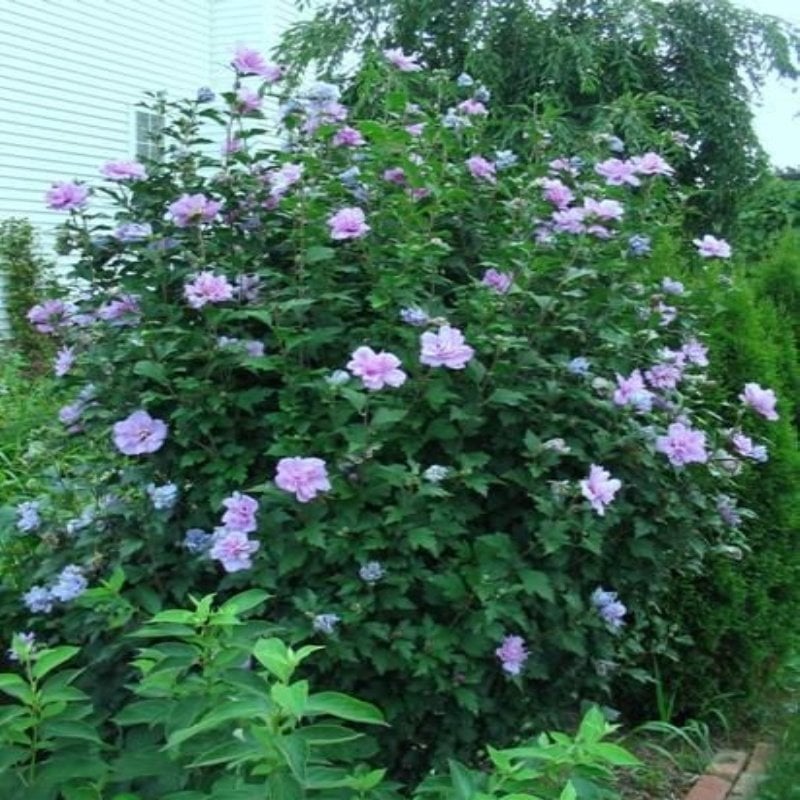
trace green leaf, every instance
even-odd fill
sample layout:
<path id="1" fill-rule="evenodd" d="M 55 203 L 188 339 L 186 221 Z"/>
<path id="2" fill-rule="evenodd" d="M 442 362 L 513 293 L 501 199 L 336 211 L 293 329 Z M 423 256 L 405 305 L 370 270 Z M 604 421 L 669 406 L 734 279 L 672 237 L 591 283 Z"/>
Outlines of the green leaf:
<path id="1" fill-rule="evenodd" d="M 559 800 L 578 800 L 577 792 L 572 782 L 568 782 L 559 797 Z"/>
<path id="2" fill-rule="evenodd" d="M 352 776 L 350 779 L 349 787 L 360 793 L 364 793 L 373 789 L 381 783 L 387 771 L 386 769 L 377 769 L 361 774 Z"/>
<path id="3" fill-rule="evenodd" d="M 345 727 L 331 724 L 313 724 L 298 729 L 294 734 L 308 741 L 310 745 L 321 745 L 336 744 L 355 740 L 360 738 L 364 738 L 364 735 Z"/>
<path id="4" fill-rule="evenodd" d="M 43 651 L 37 658 L 33 666 L 32 671 L 33 676 L 38 680 L 44 677 L 51 671 L 72 658 L 79 652 L 79 648 L 70 646 L 62 646 L 52 649 Z"/>
<path id="5" fill-rule="evenodd" d="M 472 800 L 477 794 L 479 789 L 475 774 L 458 761 L 452 759 L 448 759 L 449 772 L 452 784 L 454 800 Z"/>
<path id="6" fill-rule="evenodd" d="M 323 692 L 309 696 L 305 712 L 307 716 L 328 715 L 343 719 L 370 724 L 386 725 L 383 715 L 378 708 L 368 703 L 337 692 Z"/>
<path id="7" fill-rule="evenodd" d="M 259 589 L 250 589 L 231 598 L 221 605 L 219 611 L 227 613 L 232 613 L 238 616 L 243 613 L 257 607 L 267 600 L 271 596 L 266 592 Z"/>
<path id="8" fill-rule="evenodd" d="M 315 245 L 308 248 L 305 252 L 305 260 L 307 264 L 311 264 L 333 259 L 335 257 L 336 253 L 334 249 L 328 247 L 317 245 Z"/>
<path id="9" fill-rule="evenodd" d="M 382 407 L 377 409 L 372 418 L 372 424 L 376 427 L 385 427 L 395 423 L 406 417 L 408 413 L 407 409 Z"/>
<path id="10" fill-rule="evenodd" d="M 16 698 L 27 704 L 31 704 L 34 700 L 34 696 L 32 691 L 28 684 L 18 675 L 11 673 L 0 674 L 0 691 Z"/>
<path id="11" fill-rule="evenodd" d="M 143 377 L 149 378 L 157 383 L 168 386 L 169 382 L 164 366 L 156 362 L 147 360 L 137 362 L 133 368 L 134 373 Z"/>
<path id="12" fill-rule="evenodd" d="M 166 719 L 169 709 L 169 703 L 164 700 L 149 699 L 133 702 L 124 707 L 112 720 L 120 726 L 143 724 L 151 725 L 157 722 L 162 722 Z"/>
<path id="13" fill-rule="evenodd" d="M 48 720 L 43 724 L 41 729 L 43 738 L 70 739 L 77 739 L 92 742 L 96 744 L 102 745 L 103 743 L 96 730 L 93 726 L 85 722 L 73 720 Z"/>
<path id="14" fill-rule="evenodd" d="M 196 723 L 188 727 L 173 732 L 169 737 L 164 749 L 170 749 L 199 734 L 219 727 L 223 724 L 238 720 L 246 720 L 250 721 L 268 714 L 271 710 L 267 700 L 262 698 L 229 701 L 211 711 Z"/>
<path id="15" fill-rule="evenodd" d="M 253 648 L 253 656 L 270 672 L 283 682 L 288 683 L 294 670 L 287 646 L 280 640 L 276 638 L 260 639 Z"/>
<path id="16" fill-rule="evenodd" d="M 307 703 L 309 686 L 307 681 L 303 680 L 290 685 L 282 684 L 274 684 L 270 693 L 273 700 L 283 711 L 298 720 L 303 716 Z"/>
<path id="17" fill-rule="evenodd" d="M 589 744 L 599 742 L 608 731 L 607 723 L 600 708 L 596 706 L 592 706 L 586 713 L 580 724 L 576 737 L 576 741 Z"/>
<path id="18" fill-rule="evenodd" d="M 518 406 L 527 401 L 528 397 L 525 393 L 514 390 L 502 388 L 497 388 L 489 397 L 487 402 L 491 404 L 497 405 Z"/>
<path id="19" fill-rule="evenodd" d="M 195 619 L 195 614 L 189 610 L 169 609 L 158 613 L 146 624 L 149 626 L 153 624 L 166 623 L 173 623 L 191 625 Z"/>
<path id="20" fill-rule="evenodd" d="M 622 766 L 631 767 L 641 765 L 641 761 L 624 748 L 618 745 L 611 743 L 601 742 L 591 746 L 590 753 L 600 757 L 607 761 L 614 766 Z"/>

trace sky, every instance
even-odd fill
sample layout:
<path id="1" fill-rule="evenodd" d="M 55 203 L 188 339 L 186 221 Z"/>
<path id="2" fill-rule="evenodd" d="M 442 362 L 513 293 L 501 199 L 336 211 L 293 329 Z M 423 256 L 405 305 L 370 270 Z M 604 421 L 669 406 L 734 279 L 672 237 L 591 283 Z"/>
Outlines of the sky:
<path id="1" fill-rule="evenodd" d="M 796 90 L 792 91 L 792 82 L 771 78 L 763 89 L 761 99 L 754 107 L 756 131 L 765 149 L 776 167 L 800 166 L 800 81 L 796 81 Z M 800 26 L 800 0 L 735 0 L 736 4 L 760 12 L 782 17 Z"/>

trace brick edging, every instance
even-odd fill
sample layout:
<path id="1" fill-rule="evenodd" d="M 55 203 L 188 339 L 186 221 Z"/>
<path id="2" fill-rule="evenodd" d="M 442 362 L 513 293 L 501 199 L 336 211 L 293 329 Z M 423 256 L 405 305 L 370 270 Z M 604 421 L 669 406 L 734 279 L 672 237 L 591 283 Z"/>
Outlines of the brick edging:
<path id="1" fill-rule="evenodd" d="M 758 743 L 749 755 L 746 751 L 722 750 L 717 753 L 705 773 L 696 781 L 684 800 L 752 800 L 759 784 L 766 773 L 768 763 L 774 754 L 774 746 L 764 743 Z"/>

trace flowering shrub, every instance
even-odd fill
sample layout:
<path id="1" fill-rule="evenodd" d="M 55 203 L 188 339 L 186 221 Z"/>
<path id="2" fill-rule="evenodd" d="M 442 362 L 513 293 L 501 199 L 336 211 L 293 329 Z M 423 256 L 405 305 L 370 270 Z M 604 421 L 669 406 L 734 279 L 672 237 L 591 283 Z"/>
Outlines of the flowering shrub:
<path id="1" fill-rule="evenodd" d="M 670 166 L 655 152 L 610 159 L 593 152 L 546 159 L 535 141 L 527 153 L 502 153 L 491 139 L 487 109 L 488 96 L 423 72 L 415 58 L 392 50 L 372 70 L 371 97 L 385 87 L 382 119 L 355 119 L 332 85 L 317 84 L 284 106 L 285 149 L 275 152 L 259 141 L 261 109 L 244 90 L 264 97 L 280 78 L 280 70 L 243 49 L 234 57 L 235 84 L 216 108 L 203 99 L 170 104 L 163 161 L 111 172 L 110 183 L 53 190 L 48 202 L 69 212 L 64 240 L 80 254 L 74 273 L 89 286 L 75 302 L 33 308 L 30 320 L 64 347 L 60 371 L 76 397 L 61 413 L 65 439 L 80 436 L 93 459 L 48 506 L 36 531 L 20 531 L 39 540 L 25 601 L 40 628 L 87 640 L 87 651 L 113 665 L 118 647 L 101 634 L 192 593 L 259 587 L 273 595 L 271 615 L 288 639 L 325 641 L 318 677 L 382 705 L 393 727 L 383 735 L 395 765 L 417 768 L 437 756 L 516 736 L 548 715 L 607 695 L 611 680 L 647 680 L 652 653 L 671 654 L 680 636 L 661 603 L 675 575 L 695 572 L 726 547 L 745 546 L 744 535 L 718 507 L 747 460 L 733 436 L 753 437 L 776 411 L 770 391 L 754 383 L 720 404 L 707 401 L 707 356 L 689 292 L 673 278 L 648 273 L 649 232 L 669 205 Z M 212 158 L 201 132 L 202 124 L 221 125 L 231 146 Z M 119 208 L 113 220 L 90 213 L 93 193 L 109 196 Z M 716 239 L 693 257 L 695 268 L 729 254 Z M 76 586 L 97 587 L 117 567 L 126 580 L 113 595 Z M 67 600 L 53 593 L 70 568 Z"/>
<path id="2" fill-rule="evenodd" d="M 462 798 L 464 783 L 487 797 L 507 797 L 511 787 L 547 800 L 596 796 L 599 790 L 609 799 L 614 767 L 637 767 L 638 761 L 621 746 L 604 741 L 615 729 L 595 706 L 587 712 L 574 736 L 547 733 L 513 750 L 491 750 L 493 768 L 485 773 L 451 761 L 450 775 L 426 780 L 417 790 L 399 791 L 399 784 L 384 781 L 386 769 L 371 769 L 363 758 L 375 748 L 361 729 L 387 724 L 377 707 L 337 692 L 312 692 L 307 679 L 294 679 L 300 666 L 322 647 L 310 645 L 294 649 L 270 634 L 270 624 L 240 617 L 265 601 L 266 593 L 251 589 L 215 607 L 213 595 L 194 602 L 192 609 L 169 609 L 157 614 L 133 635 L 144 644 L 133 663 L 136 673 L 129 702 L 111 718 L 92 707 L 89 696 L 75 685 L 80 670 L 62 668 L 80 652 L 72 646 L 47 648 L 30 632 L 16 634 L 7 653 L 11 668 L 0 673 L 0 692 L 6 696 L 0 733 L 0 789 L 5 797 L 28 797 L 46 800 L 87 796 L 144 800 L 222 800 L 284 796 L 397 799 L 435 795 L 443 800 Z"/>

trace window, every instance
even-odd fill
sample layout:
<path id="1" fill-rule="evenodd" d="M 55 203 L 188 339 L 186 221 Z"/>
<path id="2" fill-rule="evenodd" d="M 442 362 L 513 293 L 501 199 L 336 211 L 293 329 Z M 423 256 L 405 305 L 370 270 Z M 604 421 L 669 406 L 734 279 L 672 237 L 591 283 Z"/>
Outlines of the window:
<path id="1" fill-rule="evenodd" d="M 146 110 L 136 109 L 134 113 L 134 145 L 135 155 L 138 160 L 156 160 L 160 157 L 162 150 L 161 134 L 163 125 L 163 117 L 159 114 Z"/>

